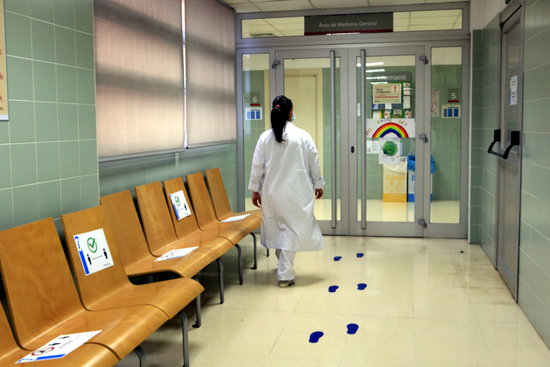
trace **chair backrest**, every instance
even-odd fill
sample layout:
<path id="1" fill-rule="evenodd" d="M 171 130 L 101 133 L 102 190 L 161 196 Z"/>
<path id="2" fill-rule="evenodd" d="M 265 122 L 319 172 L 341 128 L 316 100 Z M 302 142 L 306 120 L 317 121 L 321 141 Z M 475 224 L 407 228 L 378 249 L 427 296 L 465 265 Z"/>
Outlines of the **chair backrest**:
<path id="1" fill-rule="evenodd" d="M 12 331 L 1 303 L 0 304 L 0 361 L 3 356 L 8 354 L 16 350 L 21 349 L 17 345 L 14 339 Z"/>
<path id="2" fill-rule="evenodd" d="M 169 204 L 171 200 L 169 195 L 183 190 L 184 195 L 190 209 L 191 215 L 178 220 L 175 213 L 173 206 L 169 205 L 169 209 L 172 221 L 178 238 L 182 238 L 191 234 L 196 231 L 200 230 L 197 223 L 195 214 L 185 187 L 182 177 L 177 177 L 170 180 L 164 181 L 164 191 L 166 200 Z"/>
<path id="3" fill-rule="evenodd" d="M 42 220 L 6 230 L 0 232 L 0 267 L 14 326 L 14 332 L 21 346 L 26 346 L 34 339 L 83 308 L 79 300 L 78 295 L 54 222 L 52 218 L 47 218 Z"/>
<path id="4" fill-rule="evenodd" d="M 120 248 L 118 252 L 119 257 L 125 266 L 130 265 L 143 258 L 151 255 L 133 200 L 130 190 L 119 192 L 101 197 L 101 205 L 104 210 L 105 216 Z"/>
<path id="5" fill-rule="evenodd" d="M 232 211 L 223 180 L 220 169 L 218 168 L 214 168 L 206 170 L 206 179 L 214 207 L 217 218 L 221 220 L 221 219 L 226 217 L 232 215 L 233 211 Z"/>
<path id="6" fill-rule="evenodd" d="M 70 258 L 70 263 L 77 282 L 77 286 L 80 292 L 80 296 L 84 305 L 89 308 L 93 308 L 94 303 L 100 300 L 107 295 L 128 284 L 129 281 L 118 256 L 118 244 L 106 220 L 102 206 L 98 206 L 61 216 Z M 113 265 L 102 270 L 85 275 L 84 269 L 74 236 L 96 230 L 102 229 L 108 244 L 109 250 Z M 106 253 L 102 254 L 98 252 L 102 260 L 110 255 Z M 81 245 L 86 245 L 86 239 L 81 239 Z"/>
<path id="7" fill-rule="evenodd" d="M 217 223 L 218 222 L 203 176 L 201 172 L 197 172 L 186 176 L 190 195 L 193 207 L 194 207 L 198 223 L 201 228 L 213 223 Z"/>
<path id="8" fill-rule="evenodd" d="M 155 182 L 139 186 L 135 188 L 139 211 L 141 216 L 147 242 L 152 253 L 158 255 L 163 247 L 177 240 L 176 233 L 170 215 L 169 209 L 160 182 Z"/>

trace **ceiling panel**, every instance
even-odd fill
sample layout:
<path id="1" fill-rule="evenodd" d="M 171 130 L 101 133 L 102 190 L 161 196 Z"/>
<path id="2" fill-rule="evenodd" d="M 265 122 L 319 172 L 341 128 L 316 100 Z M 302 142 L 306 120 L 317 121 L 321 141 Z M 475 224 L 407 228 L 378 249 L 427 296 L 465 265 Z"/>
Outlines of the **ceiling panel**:
<path id="1" fill-rule="evenodd" d="M 334 8 L 342 8 L 342 4 L 345 3 L 345 7 L 365 7 L 369 5 L 367 0 L 346 0 L 342 2 L 341 1 L 327 0 L 311 0 L 311 1 L 315 8 L 319 9 Z"/>
<path id="2" fill-rule="evenodd" d="M 315 9 L 308 0 L 280 0 L 278 1 L 256 2 L 255 5 L 262 11 L 285 11 L 294 10 Z"/>
<path id="3" fill-rule="evenodd" d="M 235 4 L 230 4 L 230 6 L 238 13 L 242 13 L 257 12 L 261 11 L 253 4 L 249 3 L 237 3 Z"/>
<path id="4" fill-rule="evenodd" d="M 319 9 L 340 8 L 353 8 L 371 6 L 389 6 L 432 3 L 457 2 L 462 1 L 470 1 L 468 0 L 380 0 L 218 0 L 232 7 L 239 13 L 265 11 L 280 11 L 303 10 Z"/>

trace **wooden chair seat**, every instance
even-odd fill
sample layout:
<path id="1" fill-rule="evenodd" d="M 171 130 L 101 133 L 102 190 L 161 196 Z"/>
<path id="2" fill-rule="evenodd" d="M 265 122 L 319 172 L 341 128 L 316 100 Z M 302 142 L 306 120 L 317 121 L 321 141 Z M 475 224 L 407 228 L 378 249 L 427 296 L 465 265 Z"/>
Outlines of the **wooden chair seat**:
<path id="1" fill-rule="evenodd" d="M 206 224 L 201 227 L 202 230 L 213 234 L 217 236 L 222 237 L 234 244 L 237 244 L 250 233 L 247 228 L 242 226 L 231 223 L 219 223 L 212 223 Z"/>
<path id="2" fill-rule="evenodd" d="M 246 227 L 236 222 L 224 223 L 220 222 L 216 216 L 204 179 L 201 172 L 197 172 L 186 177 L 192 203 L 196 213 L 198 226 L 202 230 L 211 232 L 226 238 L 235 244 L 248 235 L 250 232 Z"/>
<path id="3" fill-rule="evenodd" d="M 226 227 L 230 230 L 225 234 L 225 228 L 214 226 L 200 228 L 198 222 L 198 217 L 190 200 L 182 178 L 178 177 L 170 180 L 164 181 L 164 191 L 167 202 L 170 200 L 169 195 L 182 190 L 189 205 L 191 215 L 180 220 L 177 219 L 174 210 L 170 210 L 170 214 L 176 233 L 177 237 L 181 240 L 189 241 L 193 242 L 200 238 L 201 241 L 210 241 L 217 237 L 225 238 L 234 245 L 243 237 L 247 234 L 242 231 L 242 227 L 236 227 L 232 225 Z M 212 222 L 212 224 L 217 224 L 220 222 Z M 239 230 L 234 231 L 234 227 Z M 232 247 L 227 247 L 228 250 Z"/>
<path id="4" fill-rule="evenodd" d="M 110 226 L 107 222 L 102 207 L 99 206 L 61 216 L 74 274 L 76 278 L 82 301 L 86 308 L 92 310 L 99 310 L 143 304 L 150 304 L 162 310 L 169 319 L 173 317 L 200 294 L 204 289 L 199 283 L 189 278 L 181 278 L 140 285 L 133 285 L 128 279 L 119 258 L 118 254 L 125 250 L 117 241 L 111 230 Z M 85 233 L 102 228 L 110 250 L 114 265 L 98 272 L 86 276 L 81 263 L 74 236 L 83 233 Z"/>
<path id="5" fill-rule="evenodd" d="M 46 360 L 34 362 L 29 362 L 23 365 L 33 367 L 72 367 L 76 366 L 89 367 L 113 367 L 118 361 L 117 356 L 110 350 L 103 345 L 86 343 L 81 346 L 66 356 L 62 358 L 54 360 Z M 0 366 L 6 366 L 13 365 L 19 360 L 29 354 L 30 350 L 24 350 L 17 345 L 1 304 L 0 305 Z M 52 334 L 50 340 L 58 336 Z"/>
<path id="6" fill-rule="evenodd" d="M 198 231 L 198 233 L 194 233 L 182 238 L 178 238 L 171 246 L 176 247 L 176 248 L 182 244 L 195 244 L 200 243 L 199 251 L 204 251 L 214 258 L 218 258 L 225 254 L 228 251 L 233 248 L 233 243 L 226 238 L 217 236 L 215 233 L 211 232 L 202 231 Z"/>
<path id="7" fill-rule="evenodd" d="M 221 173 L 219 168 L 214 168 L 206 170 L 206 179 L 216 216 L 221 221 L 222 221 L 228 218 L 248 214 L 249 216 L 235 223 L 237 223 L 246 227 L 250 233 L 260 228 L 261 222 L 261 212 L 259 209 L 255 210 L 240 212 L 236 212 L 232 211 Z"/>
<path id="8" fill-rule="evenodd" d="M 20 346 L 29 350 L 37 349 L 58 335 L 99 330 L 103 330 L 88 342 L 99 344 L 110 348 L 120 360 L 128 354 L 167 320 L 166 314 L 157 308 L 149 305 L 143 305 L 93 312 L 85 309 L 80 302 L 73 278 L 69 269 L 53 219 L 47 218 L 42 220 L 0 232 L 0 268 L 14 327 L 14 333 Z"/>
<path id="9" fill-rule="evenodd" d="M 135 188 L 138 205 L 146 237 L 151 253 L 157 255 L 173 248 L 177 248 L 185 245 L 190 246 L 196 246 L 197 242 L 190 242 L 183 237 L 179 240 L 173 223 L 171 219 L 171 213 L 164 195 L 160 181 L 138 186 Z M 228 248 L 233 244 L 226 240 L 221 238 L 212 243 L 210 241 L 199 244 L 201 251 L 205 251 L 208 255 L 215 259 L 218 270 L 218 278 L 220 294 L 220 303 L 224 303 L 223 277 L 223 264 L 220 258 L 222 251 L 219 249 Z M 194 221 L 193 215 L 183 219 L 181 222 Z M 210 252 L 213 247 L 217 252 Z M 230 243 L 223 244 L 223 240 Z M 204 246 L 208 243 L 209 247 Z"/>
<path id="10" fill-rule="evenodd" d="M 152 254 L 157 255 L 165 252 L 169 249 L 180 247 L 185 245 L 190 246 L 195 246 L 199 245 L 201 249 L 211 241 L 215 242 L 209 247 L 204 247 L 209 249 L 212 247 L 216 248 L 220 246 L 228 249 L 232 247 L 232 242 L 221 246 L 222 242 L 228 241 L 214 232 L 201 234 L 197 236 L 197 231 L 186 229 L 192 227 L 195 221 L 194 227 L 198 229 L 193 212 L 193 208 L 191 208 L 191 215 L 179 221 L 175 219 L 175 215 L 168 205 L 160 182 L 155 182 L 148 184 L 136 187 L 136 194 L 138 201 L 138 205 L 145 231 L 146 238 Z M 189 236 L 194 233 L 194 237 Z M 197 243 L 200 238 L 201 243 Z M 173 191 L 166 191 L 170 193 Z"/>
<path id="11" fill-rule="evenodd" d="M 172 249 L 185 247 L 196 246 L 197 242 L 188 242 L 176 243 L 175 235 L 173 241 L 162 246 L 153 247 L 148 246 L 130 191 L 126 190 L 121 192 L 108 195 L 101 197 L 101 204 L 113 234 L 117 238 L 117 242 L 126 250 L 118 252 L 126 273 L 131 276 L 165 272 L 173 272 L 183 277 L 191 278 L 216 259 L 206 251 L 196 250 L 184 257 L 162 261 L 153 261 L 163 254 Z"/>
<path id="12" fill-rule="evenodd" d="M 84 309 L 68 318 L 64 319 L 64 322 L 49 330 L 47 334 L 42 334 L 33 341 L 31 348 L 35 349 L 41 346 L 51 339 L 50 335 L 59 335 L 87 331 L 102 330 L 102 332 L 95 336 L 89 341 L 109 347 L 121 360 L 130 353 L 146 339 L 162 326 L 168 319 L 165 313 L 156 307 L 148 305 L 141 305 L 97 311 L 90 311 Z"/>

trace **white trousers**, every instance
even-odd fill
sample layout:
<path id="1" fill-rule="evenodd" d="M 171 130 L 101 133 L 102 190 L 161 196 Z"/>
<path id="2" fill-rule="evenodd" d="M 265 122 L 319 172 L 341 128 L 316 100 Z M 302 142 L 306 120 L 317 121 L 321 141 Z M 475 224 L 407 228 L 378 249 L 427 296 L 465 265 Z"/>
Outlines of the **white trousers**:
<path id="1" fill-rule="evenodd" d="M 295 271 L 293 267 L 293 263 L 295 258 L 296 253 L 295 251 L 276 249 L 276 255 L 279 261 L 278 265 L 277 278 L 280 281 L 295 280 Z"/>

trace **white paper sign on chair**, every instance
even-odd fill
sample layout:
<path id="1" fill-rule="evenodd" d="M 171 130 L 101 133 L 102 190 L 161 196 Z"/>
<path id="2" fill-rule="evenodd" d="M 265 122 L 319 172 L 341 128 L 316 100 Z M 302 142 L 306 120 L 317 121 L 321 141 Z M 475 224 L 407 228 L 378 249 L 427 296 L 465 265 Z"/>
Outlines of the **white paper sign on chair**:
<path id="1" fill-rule="evenodd" d="M 177 220 L 180 220 L 186 217 L 191 215 L 191 212 L 183 191 L 184 190 L 180 190 L 180 191 L 173 193 L 169 195 L 171 200 L 174 211 L 176 215 Z"/>
<path id="2" fill-rule="evenodd" d="M 96 230 L 80 234 L 74 236 L 74 241 L 75 241 L 84 272 L 86 276 L 105 269 L 114 265 L 106 238 L 102 228 Z"/>

